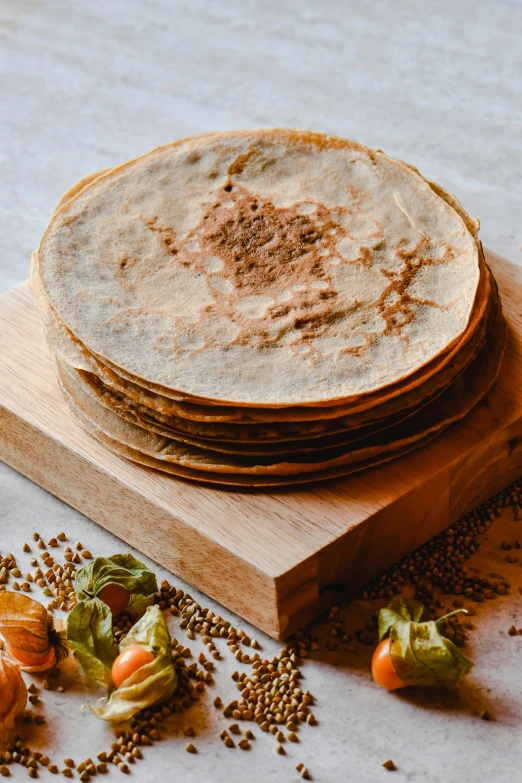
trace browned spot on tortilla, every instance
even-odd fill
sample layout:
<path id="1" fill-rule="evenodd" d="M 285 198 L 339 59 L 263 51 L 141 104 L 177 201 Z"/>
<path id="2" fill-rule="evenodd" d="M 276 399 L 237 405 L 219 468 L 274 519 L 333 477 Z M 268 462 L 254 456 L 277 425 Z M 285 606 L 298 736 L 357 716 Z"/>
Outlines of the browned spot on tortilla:
<path id="1" fill-rule="evenodd" d="M 277 208 L 270 202 L 254 196 L 237 184 L 229 182 L 224 187 L 223 200 L 234 202 L 232 208 L 216 203 L 204 223 L 204 231 L 199 234 L 197 228 L 193 235 L 200 242 L 204 256 L 216 255 L 225 263 L 220 275 L 230 278 L 242 296 L 264 293 L 268 295 L 274 294 L 293 285 L 306 284 L 317 280 L 328 282 L 330 278 L 323 259 L 318 254 L 319 248 L 330 247 L 333 253 L 333 240 L 319 230 L 310 216 L 299 214 L 295 208 Z M 328 220 L 328 227 L 336 225 L 323 207 L 321 219 Z"/>
<path id="2" fill-rule="evenodd" d="M 176 245 L 176 235 L 174 230 L 172 227 L 163 225 L 162 224 L 157 216 L 150 218 L 142 218 L 144 223 L 149 229 L 157 234 L 161 243 L 168 252 L 173 255 L 176 255 L 178 251 Z"/>
<path id="3" fill-rule="evenodd" d="M 366 247 L 361 247 L 359 255 L 357 259 L 364 266 L 368 268 L 372 267 L 373 261 L 373 257 L 372 253 L 370 249 Z"/>
<path id="4" fill-rule="evenodd" d="M 209 256 L 218 256 L 224 264 L 218 275 L 230 281 L 235 287 L 231 293 L 207 309 L 209 314 L 224 315 L 240 327 L 240 334 L 234 343 L 250 341 L 254 333 L 260 343 L 273 340 L 261 322 L 244 318 L 234 305 L 240 299 L 250 296 L 264 295 L 275 300 L 269 311 L 272 321 L 280 319 L 283 333 L 297 328 L 301 337 L 312 337 L 322 332 L 330 322 L 338 296 L 333 286 L 327 257 L 321 256 L 318 251 L 327 249 L 330 256 L 336 252 L 336 244 L 342 232 L 335 218 L 325 206 L 318 204 L 314 206 L 314 215 L 300 214 L 297 207 L 277 207 L 270 201 L 254 195 L 232 179 L 228 179 L 218 200 L 188 238 L 198 241 L 201 247 L 199 265 Z M 292 299 L 281 301 L 277 296 L 284 291 L 292 291 Z M 313 282 L 325 283 L 325 288 L 314 288 Z M 304 290 L 296 291 L 294 286 L 304 286 Z M 332 228 L 336 229 L 336 235 L 327 233 Z"/>
<path id="5" fill-rule="evenodd" d="M 422 238 L 413 250 L 407 251 L 400 247 L 396 250 L 396 255 L 403 260 L 404 265 L 398 272 L 382 269 L 381 271 L 390 281 L 377 302 L 380 313 L 386 323 L 383 334 L 400 336 L 407 341 L 403 327 L 411 323 L 415 317 L 414 305 L 416 307 L 424 305 L 444 310 L 443 306 L 430 299 L 422 299 L 412 296 L 409 292 L 409 288 L 419 270 L 427 266 L 446 262 L 446 257 L 438 261 L 422 255 L 429 243 L 427 239 Z M 392 302 L 388 300 L 395 294 Z"/>
<path id="6" fill-rule="evenodd" d="M 426 305 L 437 307 L 436 302 L 416 299 L 407 291 L 419 269 L 426 264 L 441 262 L 426 257 L 426 242 L 422 239 L 413 250 L 407 251 L 399 244 L 395 254 L 404 262 L 399 272 L 381 269 L 389 283 L 376 301 L 364 305 L 358 302 L 347 304 L 335 289 L 329 258 L 338 254 L 337 243 L 349 234 L 339 222 L 340 216 L 364 212 L 363 195 L 353 188 L 353 205 L 329 209 L 322 204 L 302 201 L 289 207 L 277 206 L 270 200 L 253 194 L 231 175 L 240 175 L 246 166 L 256 166 L 258 153 L 253 149 L 236 157 L 229 167 L 229 175 L 199 223 L 182 239 L 176 238 L 174 231 L 154 217 L 143 219 L 148 228 L 155 233 L 167 252 L 177 256 L 177 262 L 209 277 L 205 262 L 210 257 L 219 258 L 223 266 L 216 275 L 232 284 L 231 292 L 216 294 L 213 302 L 200 309 L 200 319 L 224 318 L 236 326 L 237 334 L 230 344 L 264 346 L 284 344 L 287 336 L 298 345 L 312 348 L 309 357 L 313 361 L 313 340 L 325 332 L 334 337 L 339 323 L 339 335 L 346 331 L 345 319 L 358 314 L 353 328 L 359 333 L 359 345 L 344 345 L 341 352 L 361 356 L 383 335 L 398 334 L 407 342 L 403 327 L 413 321 L 416 307 Z M 256 296 L 267 296 L 274 301 L 268 308 L 267 317 L 247 318 L 237 306 L 242 299 Z M 370 267 L 375 263 L 373 251 L 361 245 L 358 257 L 349 263 Z M 365 326 L 375 313 L 375 305 L 384 320 L 384 331 L 367 333 Z M 291 299 L 280 299 L 282 292 L 291 292 Z M 301 215 L 302 206 L 311 207 L 310 212 Z M 325 284 L 320 289 L 312 284 L 319 282 Z M 194 242 L 200 248 L 194 251 Z"/>
<path id="7" fill-rule="evenodd" d="M 232 161 L 228 168 L 228 175 L 233 176 L 241 174 L 244 170 L 247 164 L 252 157 L 256 155 L 256 151 L 254 149 L 250 149 L 248 152 L 240 154 Z"/>

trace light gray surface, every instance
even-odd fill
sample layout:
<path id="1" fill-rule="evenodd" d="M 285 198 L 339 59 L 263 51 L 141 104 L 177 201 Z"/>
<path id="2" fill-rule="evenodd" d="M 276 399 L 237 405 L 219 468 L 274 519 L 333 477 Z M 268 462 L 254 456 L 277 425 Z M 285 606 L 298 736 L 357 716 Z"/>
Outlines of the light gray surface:
<path id="1" fill-rule="evenodd" d="M 89 3 L 69 0 L 0 0 L 2 100 L 2 232 L 0 248 L 0 289 L 25 278 L 29 254 L 37 243 L 53 207 L 64 190 L 86 173 L 127 159 L 177 137 L 205 130 L 277 125 L 303 127 L 347 136 L 405 159 L 460 198 L 468 212 L 481 218 L 483 243 L 514 261 L 522 257 L 522 164 L 522 5 L 520 1 L 443 0 L 437 3 L 288 0 L 109 0 Z"/>
<path id="2" fill-rule="evenodd" d="M 385 783 L 391 774 L 380 766 L 391 757 L 399 768 L 391 779 L 416 783 L 460 783 L 470 777 L 474 783 L 511 783 L 519 780 L 522 761 L 522 678 L 520 673 L 522 638 L 506 634 L 512 623 L 522 627 L 522 597 L 515 587 L 522 584 L 521 563 L 507 564 L 501 541 L 522 538 L 522 522 L 514 522 L 510 508 L 482 539 L 482 548 L 467 565 L 484 573 L 500 572 L 513 584 L 512 594 L 478 606 L 475 631 L 470 633 L 471 648 L 464 649 L 477 662 L 464 688 L 456 695 L 436 696 L 427 689 L 391 694 L 374 685 L 369 674 L 371 649 L 358 644 L 356 653 L 347 652 L 342 644 L 335 652 L 324 649 L 326 624 L 316 623 L 312 631 L 320 636 L 321 650 L 302 666 L 303 686 L 318 698 L 313 710 L 319 725 L 300 729 L 300 744 L 285 743 L 287 756 L 276 755 L 274 738 L 251 723 L 256 737 L 249 752 L 225 748 L 217 735 L 231 724 L 211 704 L 218 693 L 225 703 L 239 696 L 230 675 L 234 669 L 249 671 L 249 667 L 238 664 L 220 639 L 216 643 L 224 658 L 216 664 L 215 685 L 208 689 L 200 704 L 170 720 L 167 736 L 158 746 L 144 749 L 145 759 L 131 771 L 135 779 L 154 783 L 175 780 L 192 783 L 284 783 L 300 780 L 294 765 L 304 761 L 316 783 Z M 71 546 L 78 539 L 97 556 L 129 550 L 126 545 L 24 478 L 0 463 L 0 551 L 13 551 L 24 573 L 31 555 L 20 552 L 24 539 L 32 545 L 31 532 L 36 529 L 46 541 L 63 529 L 69 536 Z M 48 754 L 59 766 L 67 756 L 80 760 L 108 749 L 114 738 L 110 728 L 80 707 L 103 694 L 88 686 L 72 662 L 62 665 L 64 693 L 41 691 L 43 703 L 36 711 L 46 716 L 47 725 L 41 730 L 23 732 L 32 747 Z M 192 596 L 259 640 L 267 658 L 281 646 L 189 587 Z M 340 609 L 350 632 L 365 623 L 379 604 L 354 601 Z M 195 657 L 204 648 L 200 640 L 189 641 L 174 618 L 170 625 L 175 636 L 190 647 Z M 196 726 L 197 757 L 183 750 L 188 739 L 181 733 L 184 725 Z M 161 579 L 166 577 L 179 587 L 187 586 L 149 562 Z M 21 767 L 10 767 L 15 781 L 28 780 Z M 495 720 L 482 721 L 476 712 L 486 707 Z M 58 550 L 51 550 L 59 562 Z M 113 768 L 112 778 L 120 776 Z"/>
<path id="3" fill-rule="evenodd" d="M 93 170 L 118 162 L 179 136 L 212 129 L 278 125 L 305 127 L 348 136 L 407 160 L 458 196 L 471 214 L 480 217 L 484 244 L 520 263 L 522 236 L 522 2 L 442 1 L 438 3 L 259 0 L 184 0 L 106 0 L 87 3 L 73 0 L 0 0 L 1 146 L 0 211 L 0 291 L 27 277 L 28 259 L 60 194 L 76 179 Z M 207 696 L 188 718 L 198 726 L 198 757 L 186 754 L 184 738 L 175 732 L 163 745 L 149 751 L 133 777 L 154 783 L 175 778 L 189 783 L 299 780 L 294 764 L 300 759 L 308 765 L 315 781 L 377 783 L 388 779 L 448 783 L 471 777 L 475 783 L 518 781 L 522 762 L 522 686 L 520 641 L 505 634 L 512 621 L 521 626 L 522 596 L 516 594 L 484 607 L 472 647 L 478 662 L 462 701 L 428 706 L 416 697 L 389 696 L 372 685 L 367 672 L 368 651 L 354 661 L 347 652 L 325 653 L 305 666 L 306 686 L 317 695 L 319 727 L 303 729 L 301 746 L 287 746 L 288 757 L 275 755 L 272 738 L 258 732 L 251 752 L 225 750 L 216 734 L 222 726 Z M 0 466 L 0 551 L 16 550 L 36 527 L 47 537 L 63 528 L 99 554 L 123 549 L 112 537 L 5 466 Z M 41 738 L 55 757 L 92 753 L 110 738 L 105 726 L 78 708 L 89 697 L 83 684 L 71 678 L 65 694 L 44 697 L 50 733 Z M 232 697 L 231 658 L 221 665 L 216 692 Z M 485 723 L 472 715 L 473 703 L 485 699 L 498 720 Z M 391 756 L 401 769 L 388 774 L 379 764 Z M 511 567 L 514 585 L 520 582 L 520 564 Z M 13 779 L 27 780 L 26 773 L 17 768 Z M 275 643 L 262 639 L 267 649 L 276 650 Z M 501 559 L 494 534 L 495 556 Z M 346 608 L 350 617 L 360 609 Z"/>

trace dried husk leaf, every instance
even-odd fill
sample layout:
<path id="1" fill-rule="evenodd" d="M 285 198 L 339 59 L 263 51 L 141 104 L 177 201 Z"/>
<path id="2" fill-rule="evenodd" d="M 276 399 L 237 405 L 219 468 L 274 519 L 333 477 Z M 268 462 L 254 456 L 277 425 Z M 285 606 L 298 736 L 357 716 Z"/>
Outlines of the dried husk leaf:
<path id="1" fill-rule="evenodd" d="M 25 654 L 26 653 L 22 650 L 8 646 L 7 653 L 12 661 L 24 671 L 30 673 L 36 673 L 48 671 L 57 665 L 58 661 L 58 657 L 54 648 L 50 648 L 47 655 L 42 659 L 36 659 L 31 663 L 25 663 L 20 660 L 17 653 Z"/>
<path id="2" fill-rule="evenodd" d="M 6 739 L 9 731 L 14 727 L 15 718 L 24 710 L 27 700 L 27 690 L 20 671 L 20 668 L 13 662 L 2 652 L 0 652 L 0 740 Z"/>
<path id="3" fill-rule="evenodd" d="M 0 632 L 7 643 L 9 652 L 21 669 L 30 672 L 46 671 L 68 655 L 64 632 L 56 630 L 53 617 L 40 603 L 25 595 L 7 591 L 0 594 Z M 17 652 L 23 657 L 24 663 L 20 662 Z M 54 655 L 49 655 L 53 649 Z"/>
<path id="4" fill-rule="evenodd" d="M 453 642 L 442 635 L 436 621 L 431 621 L 424 605 L 417 601 L 405 599 L 401 596 L 395 596 L 387 607 L 380 610 L 379 617 L 379 639 L 384 638 L 389 632 L 390 640 L 390 659 L 397 674 L 406 685 L 439 685 L 451 690 L 457 689 L 474 663 L 463 654 Z"/>

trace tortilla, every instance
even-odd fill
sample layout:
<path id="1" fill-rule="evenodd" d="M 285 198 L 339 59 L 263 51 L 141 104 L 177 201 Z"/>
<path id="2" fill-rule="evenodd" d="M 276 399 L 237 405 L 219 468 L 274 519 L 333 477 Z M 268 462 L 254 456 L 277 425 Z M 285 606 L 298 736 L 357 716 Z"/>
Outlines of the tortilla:
<path id="1" fill-rule="evenodd" d="M 407 378 L 450 349 L 464 333 L 472 314 L 480 279 L 480 252 L 474 223 L 412 169 L 380 153 L 343 140 L 302 132 L 275 130 L 217 134 L 168 145 L 95 178 L 56 211 L 37 251 L 41 280 L 48 302 L 71 334 L 95 356 L 135 378 L 186 395 L 225 404 L 267 407 L 325 405 L 380 391 Z"/>
<path id="2" fill-rule="evenodd" d="M 111 438 L 101 429 L 94 424 L 75 404 L 73 400 L 68 400 L 69 407 L 84 430 L 115 454 L 137 464 L 154 470 L 161 473 L 196 482 L 200 484 L 220 485 L 224 487 L 240 487 L 254 490 L 260 488 L 280 486 L 291 486 L 333 479 L 364 470 L 387 462 L 409 453 L 413 449 L 407 448 L 382 458 L 346 468 L 336 469 L 302 475 L 280 477 L 274 476 L 262 476 L 226 475 L 207 471 L 203 473 L 183 466 L 170 463 L 166 463 L 141 453 Z M 421 445 L 427 444 L 433 437 L 428 436 Z"/>
<path id="3" fill-rule="evenodd" d="M 348 442 L 402 421 L 438 398 L 469 365 L 485 342 L 487 329 L 493 321 L 498 305 L 493 297 L 487 317 L 472 341 L 468 341 L 465 362 L 461 351 L 460 363 L 450 363 L 436 376 L 428 382 L 408 393 L 359 414 L 314 422 L 280 422 L 267 424 L 223 423 L 192 421 L 178 417 L 165 415 L 136 402 L 111 386 L 107 386 L 95 375 L 81 371 L 76 371 L 82 381 L 102 404 L 142 427 L 165 437 L 173 437 L 207 448 L 230 452 L 259 453 L 289 450 L 306 450 L 321 448 L 323 442 L 329 445 L 333 436 L 338 434 L 338 442 Z M 248 443 L 255 444 L 256 448 L 248 447 Z M 70 367 L 69 373 L 76 372 Z"/>
<path id="4" fill-rule="evenodd" d="M 396 458 L 423 445 L 466 414 L 484 396 L 498 374 L 507 336 L 496 285 L 487 267 L 477 235 L 478 226 L 454 198 L 406 164 L 347 141 L 304 132 L 275 130 L 203 135 L 162 147 L 122 166 L 93 173 L 76 184 L 61 198 L 31 265 L 31 284 L 65 399 L 85 429 L 117 454 L 162 472 L 207 483 L 247 487 L 291 485 L 349 474 Z"/>
<path id="5" fill-rule="evenodd" d="M 487 392 L 497 377 L 507 340 L 507 329 L 499 308 L 484 346 L 466 372 L 432 405 L 400 424 L 351 447 L 339 446 L 318 453 L 297 454 L 293 460 L 276 462 L 270 457 L 254 457 L 219 454 L 190 445 L 178 440 L 162 438 L 126 421 L 100 403 L 69 384 L 65 374 L 59 374 L 65 398 L 74 411 L 79 408 L 87 419 L 110 439 L 161 463 L 173 463 L 192 470 L 236 475 L 277 476 L 281 483 L 284 477 L 317 472 L 343 469 L 349 472 L 351 466 L 385 458 L 388 454 L 401 453 L 401 449 L 409 449 L 435 435 L 467 414 Z"/>
<path id="6" fill-rule="evenodd" d="M 127 407 L 121 400 L 115 400 L 111 394 L 98 395 L 90 385 L 82 381 L 82 376 L 72 368 L 68 368 L 57 360 L 58 366 L 57 372 L 63 387 L 76 399 L 88 404 L 90 399 L 96 405 L 101 404 L 110 411 L 131 424 L 135 425 L 152 434 L 168 439 L 185 443 L 205 450 L 242 456 L 268 456 L 292 459 L 298 453 L 312 452 L 316 453 L 338 446 L 347 446 L 396 425 L 416 412 L 411 410 L 378 424 L 351 430 L 344 429 L 338 432 L 291 440 L 245 441 L 241 438 L 236 441 L 215 439 L 201 438 L 196 435 L 171 428 L 152 419 L 132 408 Z"/>
<path id="7" fill-rule="evenodd" d="M 401 397 L 400 405 L 406 407 L 409 403 L 408 394 L 432 378 L 440 390 L 447 384 L 451 371 L 455 372 L 469 361 L 470 352 L 476 349 L 476 332 L 482 330 L 491 298 L 491 274 L 484 262 L 475 307 L 467 329 L 454 346 L 423 369 L 406 380 L 382 392 L 364 396 L 350 403 L 333 407 L 303 407 L 276 409 L 249 408 L 229 406 L 211 406 L 196 402 L 181 401 L 174 395 L 167 397 L 152 390 L 152 386 L 142 387 L 134 380 L 124 377 L 95 357 L 73 337 L 69 330 L 61 323 L 47 301 L 39 280 L 37 255 L 33 254 L 31 261 L 31 284 L 47 337 L 52 349 L 66 364 L 99 377 L 105 385 L 128 396 L 136 402 L 152 409 L 163 415 L 185 418 L 205 422 L 235 422 L 242 423 L 259 422 L 316 421 L 320 419 L 335 419 L 369 410 L 387 401 Z M 423 394 L 421 389 L 416 396 Z"/>

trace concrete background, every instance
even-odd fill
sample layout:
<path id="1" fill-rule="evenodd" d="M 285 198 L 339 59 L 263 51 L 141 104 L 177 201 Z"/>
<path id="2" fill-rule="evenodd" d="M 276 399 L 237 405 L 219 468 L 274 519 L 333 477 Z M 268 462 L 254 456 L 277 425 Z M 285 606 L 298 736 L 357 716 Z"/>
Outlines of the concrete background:
<path id="1" fill-rule="evenodd" d="M 0 0 L 0 72 L 2 77 L 1 200 L 0 289 L 26 277 L 29 253 L 35 247 L 56 201 L 71 183 L 92 170 L 120 162 L 177 137 L 207 130 L 267 126 L 304 127 L 346 136 L 405 159 L 460 198 L 467 211 L 481 219 L 483 243 L 513 260 L 522 260 L 522 154 L 522 5 L 520 0 L 442 0 L 438 2 L 323 0 L 94 0 Z"/>
<path id="2" fill-rule="evenodd" d="M 0 215 L 0 291 L 27 277 L 29 258 L 62 191 L 87 172 L 122 161 L 179 136 L 208 130 L 266 126 L 304 127 L 347 136 L 407 160 L 460 198 L 467 211 L 481 219 L 483 244 L 522 264 L 522 3 L 518 0 L 440 0 L 436 3 L 383 0 L 357 2 L 350 0 L 139 0 L 0 0 Z M 306 762 L 315 782 L 377 783 L 388 779 L 432 783 L 454 783 L 468 777 L 479 783 L 519 781 L 522 758 L 522 714 L 521 641 L 505 633 L 512 622 L 521 626 L 522 597 L 516 591 L 521 564 L 512 564 L 513 595 L 481 607 L 471 648 L 477 663 L 465 693 L 458 700 L 388 695 L 372 685 L 368 671 L 370 650 L 322 652 L 304 667 L 306 687 L 318 696 L 318 727 L 303 729 L 300 746 L 287 746 L 287 757 L 275 755 L 272 738 L 258 731 L 250 753 L 226 750 L 216 735 L 225 724 L 211 705 L 210 696 L 172 724 L 168 741 L 148 752 L 133 776 L 154 783 L 176 777 L 190 783 L 252 781 L 259 783 L 298 780 L 296 761 Z M 0 465 L 0 550 L 17 552 L 34 528 L 48 537 L 62 528 L 75 540 L 79 538 L 96 554 L 111 554 L 127 547 L 7 467 Z M 67 691 L 43 696 L 48 728 L 35 735 L 35 744 L 57 759 L 92 754 L 111 742 L 111 731 L 79 707 L 93 695 L 69 667 L 64 676 Z M 515 534 L 508 514 L 497 524 L 481 554 L 484 569 L 507 571 L 499 539 Z M 236 664 L 230 656 L 220 666 L 215 691 L 232 699 L 230 672 Z M 198 756 L 186 754 L 180 728 L 185 720 L 198 727 Z M 373 608 L 355 603 L 342 608 L 349 625 L 367 617 Z M 483 702 L 493 711 L 494 722 L 482 721 L 473 713 Z M 380 764 L 391 756 L 400 770 L 389 774 Z M 12 769 L 15 781 L 27 779 L 20 767 Z M 257 634 L 268 651 L 278 646 Z"/>

